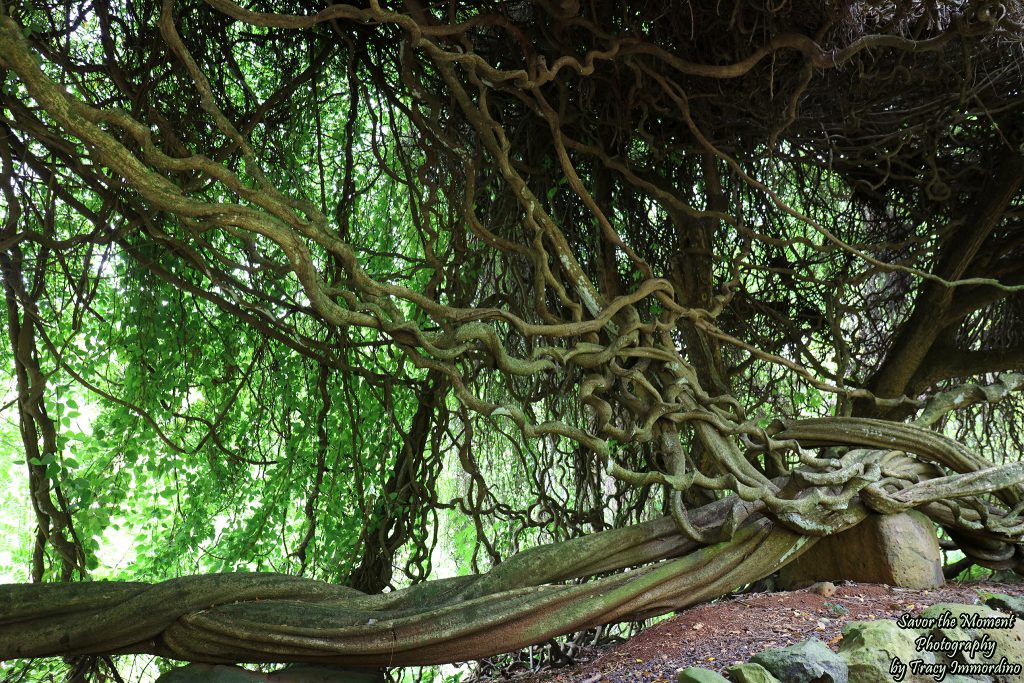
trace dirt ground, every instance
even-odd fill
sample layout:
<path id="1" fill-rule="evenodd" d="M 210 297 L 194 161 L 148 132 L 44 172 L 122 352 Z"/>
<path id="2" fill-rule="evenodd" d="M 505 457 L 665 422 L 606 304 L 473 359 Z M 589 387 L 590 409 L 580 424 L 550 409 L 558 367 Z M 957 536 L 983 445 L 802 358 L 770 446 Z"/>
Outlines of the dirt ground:
<path id="1" fill-rule="evenodd" d="M 844 583 L 836 585 L 836 593 L 829 598 L 808 590 L 740 595 L 689 609 L 642 632 L 628 641 L 587 651 L 573 666 L 514 675 L 492 681 L 526 683 L 675 683 L 677 671 L 693 665 L 724 672 L 725 667 L 748 659 L 766 648 L 787 646 L 814 637 L 837 650 L 845 622 L 897 618 L 904 613 L 915 614 L 926 607 L 941 602 L 977 604 L 977 590 L 1024 596 L 1024 584 L 975 583 L 951 584 L 936 590 L 911 590 L 871 584 Z"/>

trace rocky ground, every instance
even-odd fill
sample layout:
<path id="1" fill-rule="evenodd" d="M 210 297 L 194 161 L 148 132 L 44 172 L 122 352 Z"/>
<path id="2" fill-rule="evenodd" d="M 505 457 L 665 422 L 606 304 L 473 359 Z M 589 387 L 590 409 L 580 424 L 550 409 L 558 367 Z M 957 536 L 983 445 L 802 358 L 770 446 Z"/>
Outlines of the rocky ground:
<path id="1" fill-rule="evenodd" d="M 490 683 L 669 683 L 674 682 L 678 671 L 693 665 L 722 672 L 732 664 L 745 661 L 764 649 L 791 645 L 813 637 L 837 650 L 843 625 L 849 621 L 896 619 L 905 612 L 914 615 L 932 604 L 947 602 L 978 604 L 978 590 L 1024 597 L 1024 584 L 976 583 L 950 584 L 937 590 L 911 590 L 871 584 L 844 583 L 816 592 L 808 590 L 740 595 L 686 610 L 622 643 L 586 651 L 573 666 L 511 675 L 498 679 L 481 679 Z"/>

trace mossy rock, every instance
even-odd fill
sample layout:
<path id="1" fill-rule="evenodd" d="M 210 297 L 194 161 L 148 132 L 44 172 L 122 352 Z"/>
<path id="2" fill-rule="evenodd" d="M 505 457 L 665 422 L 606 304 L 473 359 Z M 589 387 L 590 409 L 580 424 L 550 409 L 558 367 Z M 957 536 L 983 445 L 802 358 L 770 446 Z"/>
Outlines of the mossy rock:
<path id="1" fill-rule="evenodd" d="M 989 607 L 1006 613 L 1015 615 L 1019 619 L 1024 619 L 1024 598 L 1012 596 L 1004 594 L 991 593 L 984 591 L 979 591 L 979 596 L 985 604 Z"/>
<path id="2" fill-rule="evenodd" d="M 850 683 L 892 683 L 893 679 L 890 670 L 893 660 L 898 657 L 905 664 L 917 658 L 931 664 L 935 663 L 936 659 L 930 652 L 918 652 L 915 648 L 915 640 L 919 635 L 917 631 L 899 628 L 895 621 L 888 620 L 848 622 L 843 629 L 843 638 L 838 654 L 848 663 Z M 907 681 L 914 681 L 912 676 Z"/>
<path id="3" fill-rule="evenodd" d="M 728 683 L 728 680 L 716 672 L 707 669 L 695 667 L 691 667 L 679 672 L 677 679 L 678 683 Z"/>
<path id="4" fill-rule="evenodd" d="M 784 648 L 777 648 L 765 650 L 752 658 L 751 662 L 762 666 L 778 679 L 787 683 L 848 683 L 848 666 L 845 660 L 834 653 L 824 644 L 816 638 Z"/>
<path id="5" fill-rule="evenodd" d="M 741 664 L 735 665 L 728 667 L 727 672 L 729 675 L 729 679 L 735 683 L 782 683 L 761 665 L 748 662 Z"/>
<path id="6" fill-rule="evenodd" d="M 968 640 L 983 641 L 986 637 L 995 643 L 994 662 L 1005 656 L 1010 663 L 1024 663 L 1024 620 L 1017 619 L 1013 616 L 984 606 L 975 606 L 947 603 L 941 603 L 929 607 L 920 614 L 925 617 L 937 617 L 947 611 L 957 619 L 957 627 L 947 629 L 937 628 L 929 630 L 934 639 L 940 637 L 950 640 Z M 995 619 L 1005 627 L 991 628 L 977 628 L 974 619 Z M 972 657 L 962 652 L 954 659 L 965 662 L 971 661 L 980 662 L 989 661 L 979 652 Z"/>

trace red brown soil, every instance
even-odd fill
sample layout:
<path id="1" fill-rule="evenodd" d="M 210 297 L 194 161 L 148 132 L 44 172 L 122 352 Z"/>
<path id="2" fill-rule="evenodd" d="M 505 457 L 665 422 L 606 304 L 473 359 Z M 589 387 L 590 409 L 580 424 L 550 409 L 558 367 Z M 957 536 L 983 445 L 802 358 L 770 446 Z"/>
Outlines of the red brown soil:
<path id="1" fill-rule="evenodd" d="M 512 681 L 522 683 L 674 683 L 678 670 L 697 665 L 723 673 L 726 667 L 744 661 L 766 648 L 787 646 L 814 637 L 837 650 L 844 624 L 850 621 L 895 619 L 904 613 L 916 614 L 926 607 L 941 602 L 978 604 L 978 590 L 1024 596 L 1024 585 L 990 583 L 950 584 L 937 590 L 912 590 L 872 584 L 837 584 L 835 596 L 827 597 L 805 590 L 735 596 L 685 610 L 624 642 L 587 651 L 573 666 L 514 675 L 492 681 Z"/>

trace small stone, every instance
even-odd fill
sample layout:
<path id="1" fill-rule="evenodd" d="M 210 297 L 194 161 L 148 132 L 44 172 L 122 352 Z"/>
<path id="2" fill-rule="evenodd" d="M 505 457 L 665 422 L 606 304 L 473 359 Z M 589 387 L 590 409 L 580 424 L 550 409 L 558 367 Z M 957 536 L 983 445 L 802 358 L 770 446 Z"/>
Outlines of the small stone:
<path id="1" fill-rule="evenodd" d="M 842 615 L 848 615 L 849 611 L 846 607 L 840 604 L 836 603 L 825 602 L 823 606 L 829 609 L 831 612 Z"/>

